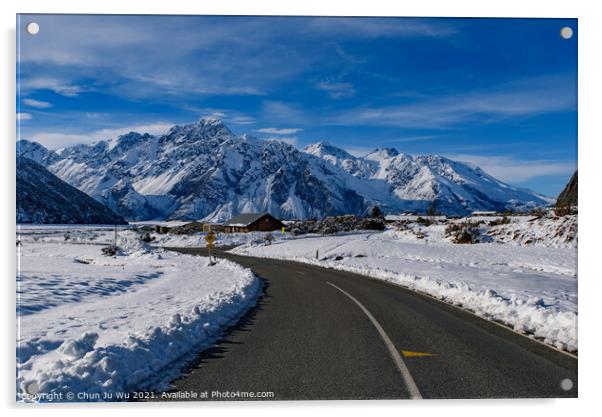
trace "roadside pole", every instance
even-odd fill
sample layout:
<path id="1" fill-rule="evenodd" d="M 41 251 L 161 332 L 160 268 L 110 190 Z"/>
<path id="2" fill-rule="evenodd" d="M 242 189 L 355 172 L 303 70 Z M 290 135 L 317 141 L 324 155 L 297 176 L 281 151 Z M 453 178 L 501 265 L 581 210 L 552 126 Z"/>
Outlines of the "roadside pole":
<path id="1" fill-rule="evenodd" d="M 207 241 L 207 245 L 209 256 L 209 261 L 210 259 L 209 265 L 213 265 L 216 263 L 213 261 L 212 254 L 212 250 L 214 243 L 216 239 L 215 235 L 213 231 L 209 231 L 205 237 L 206 243 Z"/>

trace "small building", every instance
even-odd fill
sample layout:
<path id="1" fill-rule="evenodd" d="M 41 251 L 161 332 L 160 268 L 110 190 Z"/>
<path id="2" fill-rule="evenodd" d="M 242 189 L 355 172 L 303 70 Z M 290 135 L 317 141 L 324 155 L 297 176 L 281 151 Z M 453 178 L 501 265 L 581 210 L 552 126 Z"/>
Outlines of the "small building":
<path id="1" fill-rule="evenodd" d="M 283 229 L 284 224 L 279 220 L 268 213 L 241 213 L 223 224 L 224 232 L 229 233 L 245 233 L 253 231 L 271 231 Z"/>
<path id="2" fill-rule="evenodd" d="M 203 230 L 203 223 L 197 221 L 193 221 L 187 223 L 169 228 L 168 231 L 169 233 L 178 234 L 192 234 L 200 232 Z"/>

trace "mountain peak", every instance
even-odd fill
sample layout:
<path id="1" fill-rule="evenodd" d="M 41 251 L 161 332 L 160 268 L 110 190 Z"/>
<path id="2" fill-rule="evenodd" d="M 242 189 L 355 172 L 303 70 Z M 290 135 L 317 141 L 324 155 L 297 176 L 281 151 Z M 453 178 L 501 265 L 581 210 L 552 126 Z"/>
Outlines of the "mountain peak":
<path id="1" fill-rule="evenodd" d="M 218 126 L 225 127 L 225 125 L 223 121 L 219 118 L 214 116 L 209 116 L 205 117 L 201 117 L 197 123 L 198 125 L 207 126 Z"/>
<path id="2" fill-rule="evenodd" d="M 221 119 L 213 117 L 204 117 L 197 122 L 192 124 L 180 125 L 176 125 L 171 128 L 168 133 L 161 137 L 161 141 L 174 141 L 183 143 L 186 142 L 193 142 L 210 139 L 225 140 L 234 136 L 234 135 L 224 123 Z"/>
<path id="3" fill-rule="evenodd" d="M 346 151 L 326 141 L 321 141 L 314 144 L 309 145 L 304 148 L 304 152 L 315 156 L 323 158 L 327 156 L 335 157 L 339 159 L 356 159 Z"/>
<path id="4" fill-rule="evenodd" d="M 55 151 L 50 150 L 45 147 L 37 142 L 24 139 L 20 139 L 16 145 L 17 156 L 23 156 L 36 162 L 43 165 L 56 162 L 60 158 Z"/>
<path id="5" fill-rule="evenodd" d="M 364 156 L 364 159 L 375 161 L 379 161 L 387 158 L 391 158 L 396 156 L 400 153 L 394 148 L 390 148 L 385 147 L 383 148 L 376 148 L 371 152 Z"/>

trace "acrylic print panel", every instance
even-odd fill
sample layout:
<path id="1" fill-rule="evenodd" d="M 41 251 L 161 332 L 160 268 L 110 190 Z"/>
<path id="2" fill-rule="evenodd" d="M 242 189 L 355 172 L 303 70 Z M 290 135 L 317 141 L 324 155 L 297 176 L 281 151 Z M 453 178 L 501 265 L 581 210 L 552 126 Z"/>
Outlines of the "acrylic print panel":
<path id="1" fill-rule="evenodd" d="M 165 400 L 257 400 L 505 398 L 577 397 L 577 372 L 577 21 L 573 19 L 518 19 L 60 15 L 18 15 L 17 124 L 17 367 L 16 394 L 18 402 L 63 402 Z"/>

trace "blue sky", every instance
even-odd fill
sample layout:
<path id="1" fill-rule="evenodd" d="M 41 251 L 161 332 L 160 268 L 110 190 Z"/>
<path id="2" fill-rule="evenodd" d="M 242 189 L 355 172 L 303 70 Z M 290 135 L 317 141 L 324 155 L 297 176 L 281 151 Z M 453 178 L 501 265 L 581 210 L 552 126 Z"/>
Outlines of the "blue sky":
<path id="1" fill-rule="evenodd" d="M 149 16 L 20 15 L 18 71 L 19 93 L 17 107 L 21 138 L 36 140 L 52 149 L 109 138 L 134 130 L 160 134 L 172 125 L 193 122 L 204 116 L 219 116 L 236 133 L 248 133 L 261 138 L 284 140 L 300 148 L 323 139 L 359 155 L 377 147 L 393 147 L 410 154 L 434 153 L 473 162 L 500 179 L 550 195 L 557 195 L 577 166 L 577 19 L 488 19 Z M 40 24 L 40 33 L 28 36 L 24 28 L 31 20 Z M 572 27 L 575 35 L 567 40 L 559 35 L 564 26 Z"/>

